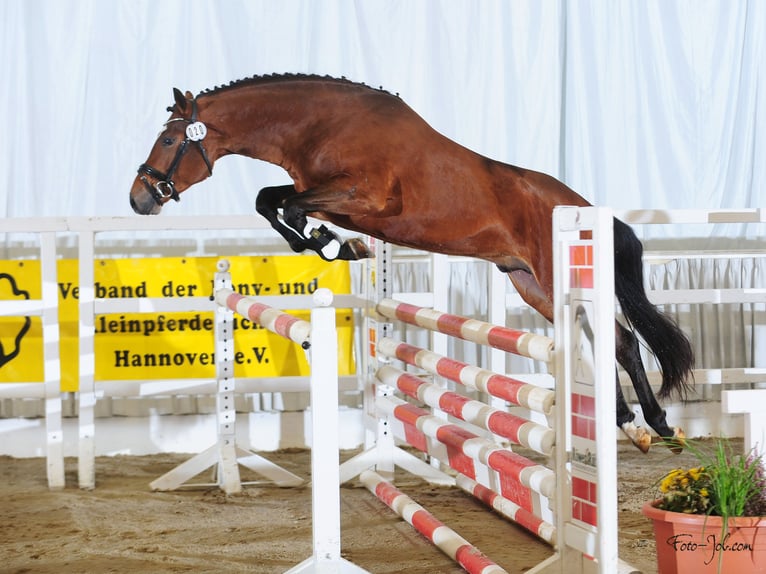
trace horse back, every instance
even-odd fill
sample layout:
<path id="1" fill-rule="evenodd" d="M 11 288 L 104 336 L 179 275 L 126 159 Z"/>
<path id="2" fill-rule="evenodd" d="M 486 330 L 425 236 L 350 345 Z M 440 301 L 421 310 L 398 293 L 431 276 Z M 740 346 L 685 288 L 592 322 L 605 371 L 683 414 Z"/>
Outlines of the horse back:
<path id="1" fill-rule="evenodd" d="M 547 293 L 552 285 L 551 212 L 556 205 L 588 205 L 587 201 L 561 182 L 548 175 L 496 161 L 471 150 L 439 133 L 402 100 L 384 92 L 368 90 L 359 95 L 349 91 L 340 101 L 333 99 L 333 105 L 315 98 L 317 106 L 310 134 L 303 134 L 290 171 L 299 192 L 332 182 L 354 195 L 365 208 L 358 213 L 346 207 L 341 211 L 326 210 L 318 215 L 342 227 L 410 247 L 454 255 L 465 255 L 488 260 L 503 268 L 527 267 Z"/>

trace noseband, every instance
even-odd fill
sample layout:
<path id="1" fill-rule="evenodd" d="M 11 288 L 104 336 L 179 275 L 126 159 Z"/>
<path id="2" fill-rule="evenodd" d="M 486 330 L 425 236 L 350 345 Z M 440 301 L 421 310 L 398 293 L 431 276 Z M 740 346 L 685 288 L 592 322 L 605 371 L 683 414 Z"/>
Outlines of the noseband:
<path id="1" fill-rule="evenodd" d="M 196 145 L 211 175 L 212 175 L 212 166 L 202 142 L 207 133 L 206 125 L 197 119 L 198 112 L 196 99 L 191 99 L 192 113 L 190 118 L 172 118 L 165 124 L 176 121 L 183 121 L 188 123 L 185 132 L 186 136 L 179 146 L 175 156 L 166 173 L 164 173 L 146 163 L 140 165 L 137 171 L 142 174 L 140 179 L 146 189 L 157 203 L 161 205 L 169 199 L 179 201 L 180 197 L 172 179 L 182 158 L 188 149 L 190 142 Z M 145 174 L 157 180 L 155 184 L 151 185 Z M 170 107 L 167 111 L 172 111 L 174 107 Z"/>

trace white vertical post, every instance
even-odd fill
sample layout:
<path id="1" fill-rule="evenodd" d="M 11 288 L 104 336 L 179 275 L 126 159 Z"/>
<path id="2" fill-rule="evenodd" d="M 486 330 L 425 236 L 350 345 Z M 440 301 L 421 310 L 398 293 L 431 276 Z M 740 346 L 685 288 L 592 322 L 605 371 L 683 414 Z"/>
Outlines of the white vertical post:
<path id="1" fill-rule="evenodd" d="M 218 451 L 217 481 L 220 488 L 228 494 L 239 493 L 242 487 L 237 459 L 234 357 L 233 311 L 224 306 L 217 306 L 215 313 L 215 342 L 216 374 L 218 386 L 216 398 L 216 412 Z M 228 261 L 222 260 L 217 263 L 217 272 L 214 277 L 214 292 L 223 289 L 231 289 L 232 285 Z"/>
<path id="2" fill-rule="evenodd" d="M 335 308 L 324 306 L 312 308 L 311 315 L 312 334 L 311 339 L 311 370 L 312 460 L 312 490 L 314 550 L 317 561 L 336 561 L 340 559 L 340 520 L 338 412 L 337 343 Z M 331 304 L 331 300 L 322 304 Z"/>
<path id="3" fill-rule="evenodd" d="M 606 574 L 618 571 L 618 555 L 617 483 L 616 420 L 615 342 L 614 332 L 615 316 L 613 216 L 611 208 L 590 208 L 595 215 L 593 223 L 593 253 L 594 286 L 591 293 L 595 315 L 593 330 L 595 335 L 594 348 L 595 361 L 594 370 L 595 400 L 596 404 L 597 476 L 598 491 L 597 504 L 598 559 L 600 572 Z"/>
<path id="4" fill-rule="evenodd" d="M 365 436 L 364 441 L 365 450 L 375 447 L 379 433 L 376 423 L 380 424 L 375 415 L 375 397 L 376 393 L 374 387 L 376 364 L 375 347 L 377 340 L 377 322 L 375 306 L 377 301 L 377 289 L 375 284 L 377 279 L 377 261 L 378 257 L 376 239 L 367 237 L 368 248 L 373 252 L 374 256 L 363 261 L 363 270 L 364 278 L 363 287 L 366 304 L 361 314 L 361 369 L 360 378 L 363 389 L 363 423 Z"/>
<path id="5" fill-rule="evenodd" d="M 488 270 L 489 275 L 488 280 L 489 293 L 488 302 L 488 316 L 487 321 L 491 324 L 505 326 L 507 323 L 506 315 L 507 311 L 506 300 L 506 287 L 508 283 L 508 277 L 497 269 L 493 264 Z M 489 357 L 489 370 L 498 373 L 507 373 L 507 354 L 502 350 L 488 347 Z M 490 404 L 498 408 L 502 408 L 505 402 L 501 399 L 490 396 Z"/>
<path id="6" fill-rule="evenodd" d="M 431 287 L 433 294 L 433 308 L 450 312 L 451 310 L 449 297 L 450 265 L 448 257 L 443 254 L 437 254 L 435 253 L 431 255 Z M 434 352 L 447 356 L 449 339 L 447 335 L 433 331 L 431 334 L 431 348 Z M 444 385 L 444 380 L 439 383 Z"/>
<path id="7" fill-rule="evenodd" d="M 728 414 L 743 414 L 744 424 L 744 453 L 748 455 L 756 452 L 762 454 L 766 453 L 766 389 L 744 389 L 740 390 L 725 390 L 721 392 L 721 404 L 722 412 Z"/>
<path id="8" fill-rule="evenodd" d="M 79 488 L 91 489 L 95 487 L 95 364 L 94 339 L 95 333 L 94 308 L 95 299 L 94 278 L 94 231 L 83 231 L 78 234 L 79 282 L 79 383 L 78 404 L 79 408 L 78 467 Z"/>
<path id="9" fill-rule="evenodd" d="M 339 438 L 338 403 L 338 351 L 335 308 L 331 307 L 333 294 L 327 289 L 321 288 L 314 293 L 314 307 L 311 312 L 310 382 L 312 446 L 311 462 L 312 474 L 312 515 L 313 555 L 287 572 L 291 574 L 304 573 L 330 574 L 351 573 L 365 573 L 366 571 L 341 558 Z"/>
<path id="10" fill-rule="evenodd" d="M 43 305 L 42 316 L 46 424 L 47 474 L 49 488 L 54 489 L 63 488 L 65 483 L 63 440 L 60 354 L 60 336 L 58 310 L 56 239 L 55 232 L 40 233 L 42 298 Z"/>
<path id="11" fill-rule="evenodd" d="M 449 258 L 445 254 L 432 253 L 431 258 L 431 289 L 433 293 L 433 308 L 442 310 L 451 311 L 449 296 L 450 268 Z M 449 339 L 448 335 L 434 331 L 430 331 L 431 348 L 435 352 L 447 357 L 449 353 Z M 434 376 L 434 383 L 444 389 L 454 390 L 456 385 L 444 377 Z M 432 414 L 444 420 L 448 419 L 447 413 L 437 407 L 431 409 Z M 441 469 L 442 463 L 435 457 L 431 456 L 429 462 L 434 469 Z"/>
<path id="12" fill-rule="evenodd" d="M 612 211 L 607 208 L 558 207 L 554 211 L 554 294 L 555 308 L 556 420 L 557 446 L 556 450 L 557 496 L 557 527 L 559 534 L 559 547 L 554 569 L 538 571 L 575 573 L 593 571 L 594 563 L 588 556 L 595 558 L 598 571 L 602 573 L 619 572 L 616 496 L 617 489 L 615 396 L 613 226 Z M 574 513 L 573 485 L 576 481 L 579 485 L 578 516 Z M 580 232 L 592 229 L 592 240 L 581 240 Z M 573 252 L 585 260 L 577 262 L 572 259 Z M 573 428 L 573 418 L 578 419 L 578 429 Z"/>
<path id="13" fill-rule="evenodd" d="M 570 345 L 571 335 L 568 314 L 569 294 L 567 272 L 569 268 L 569 241 L 579 237 L 579 231 L 571 224 L 567 226 L 562 222 L 565 214 L 559 213 L 557 208 L 553 215 L 554 316 L 554 369 L 556 381 L 555 388 L 556 395 L 553 424 L 556 435 L 554 466 L 556 478 L 556 499 L 555 524 L 558 541 L 555 555 L 531 570 L 535 573 L 545 573 L 578 574 L 582 572 L 582 555 L 567 543 L 566 530 L 572 516 L 571 501 L 571 483 L 569 477 L 571 466 L 569 459 L 572 446 L 571 433 L 569 383 L 571 379 L 571 366 L 564 351 Z"/>
<path id="14" fill-rule="evenodd" d="M 392 256 L 392 246 L 374 238 L 369 238 L 370 249 L 376 256 L 368 262 L 367 290 L 366 337 L 366 355 L 367 364 L 365 386 L 365 411 L 376 424 L 375 433 L 376 470 L 389 480 L 393 479 L 395 464 L 395 447 L 393 434 L 388 418 L 378 416 L 376 402 L 378 397 L 393 394 L 393 389 L 377 381 L 376 373 L 380 365 L 380 357 L 377 352 L 377 343 L 383 338 L 391 335 L 392 325 L 387 319 L 378 316 L 376 309 L 377 303 L 384 298 L 391 297 L 393 293 Z"/>

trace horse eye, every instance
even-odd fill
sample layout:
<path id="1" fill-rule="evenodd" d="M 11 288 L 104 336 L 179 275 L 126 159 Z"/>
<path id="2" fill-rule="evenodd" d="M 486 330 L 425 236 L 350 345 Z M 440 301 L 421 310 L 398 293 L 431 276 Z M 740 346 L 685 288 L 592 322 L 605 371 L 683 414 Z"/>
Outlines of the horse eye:
<path id="1" fill-rule="evenodd" d="M 168 137 L 164 137 L 162 141 L 162 145 L 166 147 L 172 146 L 174 144 L 175 140 L 174 138 Z"/>

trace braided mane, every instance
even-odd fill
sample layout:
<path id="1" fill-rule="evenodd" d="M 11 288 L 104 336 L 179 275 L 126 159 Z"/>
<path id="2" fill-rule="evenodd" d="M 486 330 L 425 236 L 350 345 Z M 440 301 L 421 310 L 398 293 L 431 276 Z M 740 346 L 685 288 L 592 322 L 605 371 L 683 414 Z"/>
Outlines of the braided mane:
<path id="1" fill-rule="evenodd" d="M 344 77 L 338 78 L 326 75 L 287 73 L 282 74 L 258 75 L 233 81 L 228 84 L 217 86 L 204 90 L 199 93 L 197 97 L 217 94 L 229 90 L 252 85 L 260 85 L 273 83 L 297 81 L 327 82 L 362 87 L 373 90 L 376 89 L 359 82 L 354 82 Z M 377 89 L 386 93 L 390 93 L 382 88 L 382 86 Z"/>

